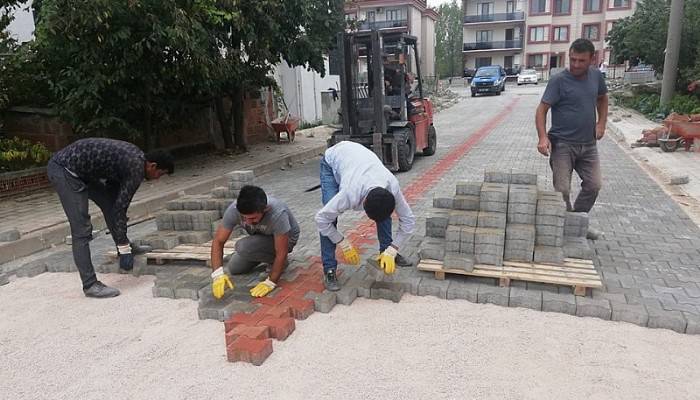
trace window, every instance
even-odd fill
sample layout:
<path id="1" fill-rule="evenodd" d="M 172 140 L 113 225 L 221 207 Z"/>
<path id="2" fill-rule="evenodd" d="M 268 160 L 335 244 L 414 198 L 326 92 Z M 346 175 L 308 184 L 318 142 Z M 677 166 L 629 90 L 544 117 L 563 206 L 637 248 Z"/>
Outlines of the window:
<path id="1" fill-rule="evenodd" d="M 389 21 L 396 21 L 400 20 L 399 11 L 398 9 L 392 9 L 386 11 L 386 20 Z"/>
<path id="2" fill-rule="evenodd" d="M 478 57 L 475 62 L 475 66 L 477 69 L 481 67 L 488 66 L 492 65 L 492 61 L 491 57 Z"/>
<path id="3" fill-rule="evenodd" d="M 537 14 L 546 13 L 546 0 L 531 0 L 530 14 Z"/>
<path id="4" fill-rule="evenodd" d="M 598 24 L 592 24 L 590 25 L 584 25 L 583 28 L 583 33 L 582 37 L 589 40 L 594 41 L 596 41 L 600 39 L 600 28 Z"/>
<path id="5" fill-rule="evenodd" d="M 511 69 L 513 68 L 513 64 L 514 56 L 504 56 L 504 68 L 507 69 Z"/>
<path id="6" fill-rule="evenodd" d="M 569 27 L 567 26 L 557 26 L 553 28 L 552 41 L 559 42 L 568 42 L 569 38 L 569 30 L 568 32 Z"/>
<path id="7" fill-rule="evenodd" d="M 601 0 L 584 0 L 584 12 L 600 12 L 601 10 Z"/>
<path id="8" fill-rule="evenodd" d="M 538 26 L 540 27 L 530 27 L 529 30 L 529 41 L 532 42 L 542 42 L 547 41 L 547 31 L 546 27 L 542 26 Z"/>
<path id="9" fill-rule="evenodd" d="M 571 12 L 571 0 L 554 0 L 554 14 L 570 14 Z"/>
<path id="10" fill-rule="evenodd" d="M 515 2 L 513 1 L 507 1 L 506 4 L 506 13 L 514 13 L 515 11 Z"/>
<path id="11" fill-rule="evenodd" d="M 491 15 L 493 12 L 493 4 L 491 3 L 479 3 L 477 7 L 477 11 L 478 15 Z"/>
<path id="12" fill-rule="evenodd" d="M 630 6 L 630 0 L 610 0 L 610 8 L 629 8 Z"/>
<path id="13" fill-rule="evenodd" d="M 477 31 L 476 34 L 476 42 L 491 42 L 492 40 L 493 31 Z"/>
<path id="14" fill-rule="evenodd" d="M 367 22 L 375 22 L 375 18 L 376 16 L 375 11 L 368 11 L 366 15 L 366 18 Z"/>
<path id="15" fill-rule="evenodd" d="M 540 68 L 544 67 L 544 55 L 542 54 L 531 54 L 529 55 L 528 56 L 528 68 Z"/>

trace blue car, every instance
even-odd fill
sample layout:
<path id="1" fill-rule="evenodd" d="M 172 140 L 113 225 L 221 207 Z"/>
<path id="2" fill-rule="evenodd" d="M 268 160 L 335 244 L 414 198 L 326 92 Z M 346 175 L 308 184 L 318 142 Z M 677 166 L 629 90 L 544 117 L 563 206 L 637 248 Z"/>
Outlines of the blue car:
<path id="1" fill-rule="evenodd" d="M 506 80 L 506 74 L 504 69 L 500 66 L 487 66 L 485 67 L 480 67 L 475 74 L 471 82 L 471 96 L 474 97 L 478 94 L 487 93 L 494 93 L 499 96 L 505 90 Z"/>

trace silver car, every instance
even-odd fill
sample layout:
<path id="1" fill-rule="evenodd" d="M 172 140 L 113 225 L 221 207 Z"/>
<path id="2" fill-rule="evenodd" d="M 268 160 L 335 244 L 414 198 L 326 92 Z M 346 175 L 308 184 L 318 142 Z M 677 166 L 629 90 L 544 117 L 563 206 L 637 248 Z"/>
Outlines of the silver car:
<path id="1" fill-rule="evenodd" d="M 538 84 L 539 77 L 536 70 L 532 69 L 525 69 L 520 72 L 517 77 L 517 85 L 530 84 Z"/>

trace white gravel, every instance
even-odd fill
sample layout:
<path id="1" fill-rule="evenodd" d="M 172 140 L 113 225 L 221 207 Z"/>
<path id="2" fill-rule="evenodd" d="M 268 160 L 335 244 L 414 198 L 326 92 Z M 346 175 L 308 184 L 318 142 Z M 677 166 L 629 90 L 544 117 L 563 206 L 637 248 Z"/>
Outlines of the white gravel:
<path id="1" fill-rule="evenodd" d="M 127 275 L 102 275 L 101 279 L 122 289 L 122 296 L 107 300 L 84 299 L 75 274 L 46 273 L 31 279 L 20 279 L 0 288 L 0 399 L 207 399 L 486 399 L 700 399 L 700 370 L 697 357 L 700 352 L 700 337 L 600 320 L 425 297 L 405 296 L 400 304 L 359 299 L 350 307 L 338 306 L 329 314 L 314 313 L 307 321 L 297 322 L 297 330 L 285 342 L 274 342 L 274 352 L 261 367 L 225 361 L 223 323 L 197 320 L 195 301 L 155 299 L 151 296 L 152 277 L 135 278 Z"/>

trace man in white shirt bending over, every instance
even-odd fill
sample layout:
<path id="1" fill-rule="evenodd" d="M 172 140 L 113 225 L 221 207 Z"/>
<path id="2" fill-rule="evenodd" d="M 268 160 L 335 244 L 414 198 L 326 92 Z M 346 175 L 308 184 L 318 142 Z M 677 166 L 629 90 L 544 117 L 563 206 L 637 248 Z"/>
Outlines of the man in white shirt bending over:
<path id="1" fill-rule="evenodd" d="M 335 255 L 336 245 L 340 245 L 345 261 L 350 264 L 359 264 L 359 255 L 352 243 L 337 230 L 337 217 L 347 210 L 364 210 L 367 216 L 376 222 L 380 253 L 377 259 L 380 268 L 387 274 L 393 274 L 396 265 L 403 266 L 412 265 L 398 253 L 399 249 L 413 232 L 415 225 L 415 218 L 401 191 L 398 181 L 375 154 L 361 144 L 347 141 L 343 141 L 327 149 L 320 163 L 320 178 L 323 208 L 317 213 L 315 218 L 320 235 L 325 287 L 332 292 L 341 289 L 336 277 L 337 261 Z M 395 210 L 398 216 L 399 225 L 395 240 L 392 239 L 392 224 L 391 215 Z"/>

